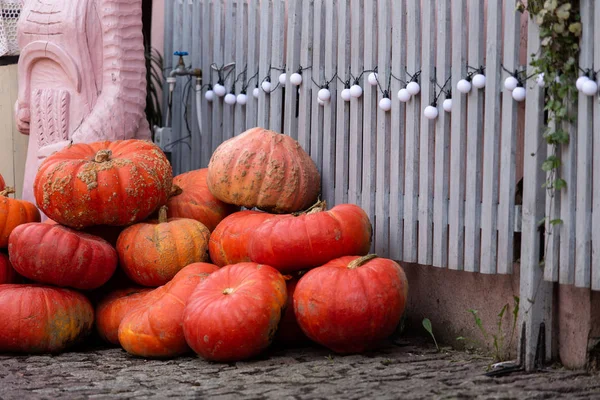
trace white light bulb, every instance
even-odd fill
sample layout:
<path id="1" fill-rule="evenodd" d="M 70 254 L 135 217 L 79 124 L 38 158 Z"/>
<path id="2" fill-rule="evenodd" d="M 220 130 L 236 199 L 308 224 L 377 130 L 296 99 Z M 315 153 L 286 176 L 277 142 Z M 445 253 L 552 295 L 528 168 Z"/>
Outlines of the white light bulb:
<path id="1" fill-rule="evenodd" d="M 237 99 L 236 99 L 238 104 L 242 105 L 246 105 L 247 104 L 247 100 L 248 98 L 246 94 L 245 93 L 241 93 L 237 95 Z"/>
<path id="2" fill-rule="evenodd" d="M 373 86 L 377 85 L 378 81 L 378 74 L 373 72 L 368 75 L 368 83 Z"/>
<path id="3" fill-rule="evenodd" d="M 447 112 L 451 112 L 452 110 L 452 100 L 450 97 L 449 99 L 445 99 L 442 104 L 443 109 Z"/>
<path id="4" fill-rule="evenodd" d="M 437 108 L 432 105 L 428 105 L 424 110 L 424 116 L 428 119 L 432 120 L 436 118 L 437 118 L 439 113 Z"/>
<path id="5" fill-rule="evenodd" d="M 357 84 L 355 84 L 351 86 L 350 91 L 350 95 L 355 98 L 357 98 L 361 97 L 363 92 L 362 87 Z"/>
<path id="6" fill-rule="evenodd" d="M 262 90 L 268 93 L 271 91 L 271 82 L 267 80 L 266 80 L 261 83 Z"/>
<path id="7" fill-rule="evenodd" d="M 224 100 L 226 104 L 230 105 L 234 105 L 236 102 L 236 95 L 232 93 L 228 93 L 225 97 Z"/>
<path id="8" fill-rule="evenodd" d="M 466 93 L 470 92 L 472 86 L 470 82 L 465 79 L 462 79 L 458 81 L 457 86 L 457 90 L 462 93 Z"/>
<path id="9" fill-rule="evenodd" d="M 253 94 L 254 98 L 258 98 L 260 94 L 260 91 L 258 87 L 257 87 L 253 89 Z"/>
<path id="10" fill-rule="evenodd" d="M 208 90 L 205 94 L 205 98 L 208 102 L 212 102 L 214 100 L 215 96 L 215 94 L 213 90 Z"/>
<path id="11" fill-rule="evenodd" d="M 324 106 L 325 104 L 324 100 L 323 102 L 319 97 L 317 100 L 317 101 L 320 106 Z"/>
<path id="12" fill-rule="evenodd" d="M 214 92 L 218 97 L 222 97 L 225 96 L 226 92 L 226 88 L 222 85 L 217 83 L 213 88 Z"/>
<path id="13" fill-rule="evenodd" d="M 582 87 L 582 91 L 585 95 L 590 96 L 595 96 L 598 91 L 598 85 L 594 80 L 588 79 L 587 81 L 583 83 Z"/>
<path id="14" fill-rule="evenodd" d="M 518 85 L 518 81 L 514 76 L 510 76 L 505 79 L 504 84 L 505 89 L 509 91 L 513 91 Z"/>
<path id="15" fill-rule="evenodd" d="M 539 87 L 545 87 L 544 74 L 543 72 L 539 74 L 536 79 L 536 82 Z"/>
<path id="16" fill-rule="evenodd" d="M 400 102 L 408 102 L 411 98 L 412 97 L 408 90 L 405 88 L 403 88 L 399 90 L 397 96 Z"/>
<path id="17" fill-rule="evenodd" d="M 287 77 L 286 73 L 281 73 L 278 78 L 280 85 L 285 86 L 287 78 Z"/>
<path id="18" fill-rule="evenodd" d="M 485 75 L 481 74 L 477 74 L 473 76 L 472 80 L 472 84 L 474 88 L 480 89 L 484 88 L 486 84 L 486 79 Z"/>
<path id="19" fill-rule="evenodd" d="M 391 100 L 387 97 L 383 97 L 379 102 L 379 106 L 382 110 L 387 112 L 388 111 L 391 109 L 391 104 L 392 106 Z"/>
<path id="20" fill-rule="evenodd" d="M 350 89 L 348 88 L 344 88 L 341 92 L 340 94 L 341 98 L 345 101 L 350 101 L 351 97 Z"/>
<path id="21" fill-rule="evenodd" d="M 412 81 L 407 84 L 406 88 L 410 95 L 411 94 L 412 96 L 417 95 L 420 91 L 420 86 L 418 82 Z"/>
<path id="22" fill-rule="evenodd" d="M 578 91 L 582 91 L 583 85 L 586 82 L 590 80 L 588 76 L 583 75 L 578 78 L 576 82 L 576 86 Z"/>
<path id="23" fill-rule="evenodd" d="M 318 92 L 318 99 L 324 102 L 329 101 L 331 97 L 331 93 L 329 89 L 325 88 L 321 88 Z"/>
<path id="24" fill-rule="evenodd" d="M 301 85 L 302 81 L 302 76 L 301 74 L 296 72 L 297 73 L 293 73 L 290 77 L 290 82 L 294 85 L 298 86 Z"/>
<path id="25" fill-rule="evenodd" d="M 526 95 L 526 91 L 524 87 L 520 86 L 517 86 L 512 92 L 512 96 L 514 100 L 518 102 L 522 102 L 525 99 Z"/>

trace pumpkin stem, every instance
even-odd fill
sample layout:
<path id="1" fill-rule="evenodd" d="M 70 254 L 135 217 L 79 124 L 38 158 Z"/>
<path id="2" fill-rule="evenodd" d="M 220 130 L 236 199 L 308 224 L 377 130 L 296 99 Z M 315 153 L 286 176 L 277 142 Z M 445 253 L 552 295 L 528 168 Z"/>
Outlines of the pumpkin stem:
<path id="1" fill-rule="evenodd" d="M 234 289 L 232 288 L 228 288 L 224 289 L 222 293 L 226 295 L 230 294 L 234 292 Z"/>
<path id="2" fill-rule="evenodd" d="M 12 187 L 8 187 L 7 185 L 4 190 L 0 191 L 0 196 L 2 196 L 6 197 L 10 194 L 14 194 L 15 193 L 15 189 Z"/>
<path id="3" fill-rule="evenodd" d="M 319 201 L 306 210 L 305 211 L 297 212 L 292 214 L 293 216 L 308 215 L 313 214 L 324 211 L 327 209 L 327 205 L 325 200 L 319 200 Z"/>
<path id="4" fill-rule="evenodd" d="M 175 184 L 173 184 L 171 190 L 169 197 L 170 198 L 177 196 L 181 194 L 182 194 L 183 190 L 182 188 Z"/>
<path id="5" fill-rule="evenodd" d="M 168 209 L 167 206 L 162 206 L 159 210 L 159 214 L 158 219 L 159 223 L 164 223 L 168 222 L 168 218 L 167 213 Z"/>
<path id="6" fill-rule="evenodd" d="M 109 161 L 111 156 L 112 156 L 112 151 L 110 150 L 99 150 L 96 154 L 94 160 L 94 161 L 99 163 Z"/>
<path id="7" fill-rule="evenodd" d="M 355 269 L 365 264 L 369 261 L 378 257 L 376 254 L 369 254 L 362 257 L 356 259 L 350 262 L 347 267 L 349 269 Z"/>

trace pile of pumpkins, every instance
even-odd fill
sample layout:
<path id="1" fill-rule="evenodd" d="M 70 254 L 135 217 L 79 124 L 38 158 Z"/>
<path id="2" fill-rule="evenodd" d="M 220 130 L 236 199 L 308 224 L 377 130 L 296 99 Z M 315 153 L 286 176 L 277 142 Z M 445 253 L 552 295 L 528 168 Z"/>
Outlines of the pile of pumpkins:
<path id="1" fill-rule="evenodd" d="M 266 349 L 274 339 L 289 344 L 309 339 L 340 353 L 356 353 L 372 348 L 395 330 L 405 309 L 408 287 L 404 271 L 396 262 L 370 254 L 372 230 L 368 215 L 357 205 L 341 204 L 328 211 L 324 202 L 319 201 L 321 179 L 315 164 L 297 142 L 288 136 L 256 127 L 219 145 L 207 168 L 172 177 L 172 168 L 162 151 L 150 142 L 135 140 L 75 144 L 48 157 L 40 167 L 34 183 L 36 205 L 7 197 L 12 189 L 0 187 L 0 246 L 9 252 L 0 256 L 0 352 L 60 352 L 81 341 L 95 329 L 102 339 L 142 357 L 173 357 L 192 351 L 212 361 L 233 361 L 251 358 Z M 49 219 L 42 223 L 37 206 Z"/>

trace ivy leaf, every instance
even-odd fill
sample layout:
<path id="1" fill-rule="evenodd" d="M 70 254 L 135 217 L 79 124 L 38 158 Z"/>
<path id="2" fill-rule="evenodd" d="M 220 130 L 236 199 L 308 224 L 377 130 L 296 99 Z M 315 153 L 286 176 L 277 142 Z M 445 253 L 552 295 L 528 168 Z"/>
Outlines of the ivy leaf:
<path id="1" fill-rule="evenodd" d="M 550 221 L 550 224 L 553 226 L 559 225 L 563 223 L 563 220 L 561 219 L 554 219 Z"/>
<path id="2" fill-rule="evenodd" d="M 567 183 L 564 179 L 560 178 L 558 178 L 554 183 L 554 188 L 557 190 L 561 190 L 567 187 Z"/>
<path id="3" fill-rule="evenodd" d="M 577 22 L 570 24 L 568 29 L 569 29 L 570 32 L 577 36 L 580 36 L 582 31 L 582 26 L 580 22 Z M 578 49 L 579 47 L 579 45 L 578 44 L 574 44 L 573 47 Z"/>
<path id="4" fill-rule="evenodd" d="M 569 3 L 565 3 L 563 4 L 557 8 L 556 13 L 557 17 L 561 20 L 565 20 L 569 18 L 570 14 L 569 10 L 571 9 L 571 4 Z"/>
<path id="5" fill-rule="evenodd" d="M 542 165 L 542 170 L 547 172 L 557 168 L 560 167 L 561 163 L 560 159 L 556 156 L 552 155 L 545 160 Z"/>

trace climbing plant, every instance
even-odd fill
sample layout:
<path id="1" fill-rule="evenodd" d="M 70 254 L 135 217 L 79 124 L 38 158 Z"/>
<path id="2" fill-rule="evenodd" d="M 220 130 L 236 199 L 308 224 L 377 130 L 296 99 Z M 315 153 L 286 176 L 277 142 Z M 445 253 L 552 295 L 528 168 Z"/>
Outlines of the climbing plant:
<path id="1" fill-rule="evenodd" d="M 560 174 L 561 160 L 559 154 L 559 147 L 569 144 L 569 139 L 568 125 L 573 122 L 575 117 L 573 112 L 576 108 L 568 105 L 577 99 L 577 90 L 574 83 L 578 77 L 579 73 L 578 61 L 582 28 L 579 10 L 579 1 L 557 0 L 529 0 L 525 2 L 520 0 L 517 4 L 518 11 L 523 12 L 527 11 L 532 21 L 540 26 L 540 34 L 541 44 L 539 53 L 531 55 L 532 59 L 530 64 L 542 78 L 545 89 L 545 110 L 548 116 L 544 136 L 547 143 L 554 148 L 543 163 L 542 169 L 548 173 L 544 186 L 549 192 L 550 196 L 554 196 L 556 191 L 566 188 L 568 183 Z M 562 223 L 562 219 L 553 219 L 549 221 L 552 226 Z M 539 222 L 544 223 L 548 216 Z"/>

